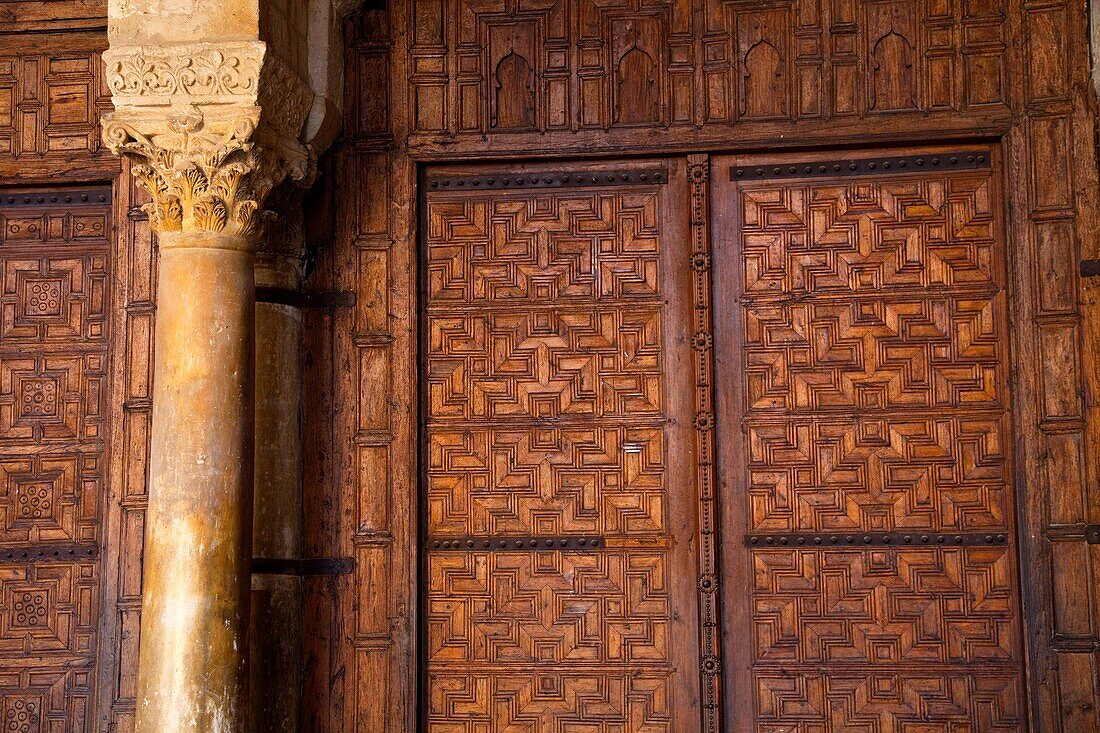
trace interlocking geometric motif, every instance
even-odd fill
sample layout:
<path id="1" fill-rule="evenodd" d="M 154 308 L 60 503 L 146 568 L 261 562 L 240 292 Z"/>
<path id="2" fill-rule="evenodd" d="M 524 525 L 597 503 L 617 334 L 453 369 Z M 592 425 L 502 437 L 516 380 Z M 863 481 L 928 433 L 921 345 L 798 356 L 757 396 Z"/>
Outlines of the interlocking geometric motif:
<path id="1" fill-rule="evenodd" d="M 63 653 L 66 658 L 82 658 L 92 654 L 97 610 L 95 602 L 98 580 L 96 564 L 89 562 L 7 566 L 0 568 L 0 656 L 8 667 L 29 666 L 40 662 L 34 655 Z"/>
<path id="2" fill-rule="evenodd" d="M 82 257 L 65 256 L 52 253 L 31 259 L 8 257 L 2 260 L 0 303 L 0 337 L 6 345 L 86 342 L 104 342 L 105 337 L 107 278 L 107 253 L 92 254 Z"/>
<path id="3" fill-rule="evenodd" d="M 56 731 L 73 732 L 86 730 L 86 724 L 95 721 L 90 706 L 95 669 L 76 668 L 63 670 L 46 666 L 29 666 L 22 664 L 0 667 L 0 729 L 7 733 L 52 733 Z"/>
<path id="4" fill-rule="evenodd" d="M 947 548 L 911 549 L 878 548 L 857 550 L 754 551 L 753 619 L 756 663 L 892 664 L 903 663 L 960 664 L 1011 662 L 1014 655 L 1013 569 L 1007 548 Z"/>
<path id="5" fill-rule="evenodd" d="M 9 441 L 32 441 L 38 444 L 48 441 L 94 440 L 102 436 L 105 406 L 104 402 L 105 358 L 102 353 L 33 355 L 25 353 L 15 356 L 0 355 L 0 438 Z"/>
<path id="6" fill-rule="evenodd" d="M 744 449 L 742 505 L 750 532 L 943 531 L 1014 533 L 1004 273 L 1005 254 L 992 171 L 906 171 L 839 178 L 822 177 L 738 184 L 735 205 L 740 227 L 739 271 L 728 275 L 737 287 L 740 302 Z M 1023 722 L 1020 698 L 1019 599 L 1014 540 L 1005 548 L 749 549 L 752 577 L 752 657 L 756 731 L 1017 731 Z"/>
<path id="7" fill-rule="evenodd" d="M 673 694 L 666 675 L 639 670 L 626 673 L 604 670 L 597 673 L 548 670 L 535 672 L 518 668 L 503 675 L 475 673 L 428 671 L 428 713 L 431 733 L 486 733 L 493 730 L 508 733 L 667 733 L 679 730 L 670 705 Z"/>
<path id="8" fill-rule="evenodd" d="M 94 33 L 85 35 L 76 32 L 53 37 L 43 34 L 9 35 L 0 54 L 0 155 L 25 161 L 47 159 L 70 161 L 80 158 L 86 159 L 100 149 L 98 119 L 110 106 L 110 92 L 102 78 L 103 62 L 99 52 L 107 44 Z M 59 14 L 72 14 L 62 3 L 52 3 L 38 10 L 51 19 Z M 12 19 L 17 23 L 23 20 L 17 12 Z M 55 46 L 48 51 L 43 49 L 48 44 Z M 75 14 L 89 12 L 84 8 Z"/>
<path id="9" fill-rule="evenodd" d="M 0 456 L 0 543 L 7 546 L 50 541 L 65 542 L 81 542 L 96 541 L 98 534 L 103 458 L 93 455 L 40 455 Z"/>
<path id="10" fill-rule="evenodd" d="M 761 733 L 890 733 L 926 731 L 949 731 L 953 733 L 1005 733 L 1019 731 L 1024 720 L 1016 675 L 986 668 L 978 675 L 922 672 L 919 668 L 902 672 L 874 672 L 855 675 L 832 669 L 826 672 L 802 671 L 756 672 L 753 677 L 757 715 L 755 730 Z"/>
<path id="11" fill-rule="evenodd" d="M 1010 520 L 1007 401 L 1004 360 L 1005 311 L 991 174 L 988 170 L 854 177 L 841 184 L 827 177 L 786 182 L 747 182 L 739 187 L 744 384 L 746 398 L 751 530 L 764 531 L 1008 529 Z"/>
<path id="12" fill-rule="evenodd" d="M 653 193 L 621 194 L 574 192 L 570 194 L 502 200 L 485 195 L 435 204 L 428 225 L 428 295 L 433 301 L 462 303 L 507 302 L 566 302 L 659 296 L 659 267 L 657 198 Z"/>
<path id="13" fill-rule="evenodd" d="M 6 191 L 0 199 L 0 550 L 50 549 L 50 543 L 101 543 L 107 467 L 108 354 L 112 243 L 108 242 L 110 202 L 108 189 Z M 0 566 L 0 725 L 6 731 L 86 730 L 95 726 L 88 708 L 96 673 L 96 639 L 102 575 L 98 560 L 49 560 Z M 47 147 L 66 138 L 47 136 Z"/>
<path id="14" fill-rule="evenodd" d="M 997 407 L 1004 380 L 998 364 L 996 314 L 1003 309 L 1003 297 L 900 297 L 848 298 L 837 301 L 753 305 L 746 309 L 747 380 L 750 405 L 756 411 L 772 408 L 788 413 L 834 409 L 932 408 L 962 404 L 975 407 Z"/>
<path id="15" fill-rule="evenodd" d="M 429 558 L 428 573 L 430 589 L 427 601 L 428 655 L 429 661 L 570 665 L 660 663 L 669 661 L 668 634 L 670 607 L 665 553 L 656 552 L 606 552 L 593 554 L 552 552 L 435 554 Z"/>
<path id="16" fill-rule="evenodd" d="M 585 416 L 594 417 L 626 416 L 655 417 L 662 411 L 661 370 L 661 310 L 653 307 L 606 306 L 598 309 L 542 309 L 527 311 L 496 311 L 430 318 L 428 329 L 428 356 L 432 363 L 428 377 L 430 417 L 471 419 L 519 416 L 546 418 Z"/>
<path id="17" fill-rule="evenodd" d="M 902 179 L 855 180 L 842 186 L 830 181 L 742 188 L 740 207 L 743 224 L 743 271 L 745 294 L 855 294 L 907 288 L 921 289 L 970 285 L 992 286 L 999 281 L 994 266 L 996 251 L 991 183 L 987 171 Z"/>
<path id="18" fill-rule="evenodd" d="M 447 536 L 508 534 L 549 536 L 571 534 L 625 535 L 658 534 L 665 532 L 664 441 L 661 427 L 587 426 L 572 427 L 540 426 L 513 429 L 503 428 L 467 427 L 461 430 L 435 429 L 429 435 L 427 477 L 429 533 Z"/>
<path id="19" fill-rule="evenodd" d="M 427 551 L 424 604 L 428 690 L 427 730 L 440 732 L 616 733 L 685 730 L 672 714 L 693 704 L 673 683 L 674 674 L 693 681 L 698 673 L 673 642 L 695 583 L 675 585 L 676 574 L 695 570 L 667 548 L 690 538 L 672 537 L 670 518 L 691 511 L 689 483 L 670 486 L 670 430 L 691 427 L 691 412 L 678 413 L 679 427 L 671 427 L 665 370 L 668 312 L 663 289 L 661 200 L 657 185 L 623 182 L 599 187 L 451 191 L 427 194 L 425 234 L 427 239 L 425 532 L 428 540 L 452 537 L 539 537 L 600 536 L 600 550 Z M 515 124 L 517 109 L 501 111 Z"/>
<path id="20" fill-rule="evenodd" d="M 895 415 L 758 422 L 748 425 L 750 530 L 764 532 L 923 529 L 931 530 L 1003 530 L 1010 525 L 1008 489 L 1003 417 L 948 415 L 909 420 Z"/>

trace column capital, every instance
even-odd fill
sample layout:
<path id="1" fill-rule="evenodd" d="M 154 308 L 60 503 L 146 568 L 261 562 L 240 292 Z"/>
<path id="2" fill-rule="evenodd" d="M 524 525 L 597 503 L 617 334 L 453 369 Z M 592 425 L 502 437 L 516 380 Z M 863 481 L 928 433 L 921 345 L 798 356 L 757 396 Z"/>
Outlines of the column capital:
<path id="1" fill-rule="evenodd" d="M 147 208 L 157 233 L 212 233 L 254 243 L 260 233 L 267 194 L 286 178 L 308 185 L 316 163 L 312 150 L 298 138 L 314 97 L 307 84 L 259 40 L 216 43 L 192 43 L 169 46 L 114 46 L 103 53 L 115 109 L 103 119 L 103 140 L 110 150 L 133 161 L 132 172 L 154 200 Z"/>

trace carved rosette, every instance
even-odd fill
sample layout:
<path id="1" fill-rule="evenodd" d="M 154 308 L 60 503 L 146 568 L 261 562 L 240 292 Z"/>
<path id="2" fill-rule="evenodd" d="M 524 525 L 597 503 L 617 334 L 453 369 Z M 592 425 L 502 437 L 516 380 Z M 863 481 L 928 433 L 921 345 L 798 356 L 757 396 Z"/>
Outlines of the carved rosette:
<path id="1" fill-rule="evenodd" d="M 267 213 L 263 208 L 269 192 L 285 178 L 309 185 L 315 161 L 311 150 L 297 139 L 313 96 L 302 79 L 276 57 L 265 58 L 266 45 L 258 41 L 229 44 L 220 49 L 204 44 L 173 47 L 111 49 L 103 55 L 116 112 L 103 117 L 103 140 L 114 153 L 133 160 L 132 172 L 153 199 L 146 208 L 157 233 L 219 233 L 255 244 Z"/>

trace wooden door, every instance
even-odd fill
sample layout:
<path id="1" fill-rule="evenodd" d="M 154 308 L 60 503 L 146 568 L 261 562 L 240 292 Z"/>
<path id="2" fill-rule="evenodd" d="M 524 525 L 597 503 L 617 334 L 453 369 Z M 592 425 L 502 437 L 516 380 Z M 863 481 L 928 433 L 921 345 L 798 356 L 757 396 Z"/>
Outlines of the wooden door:
<path id="1" fill-rule="evenodd" d="M 863 155 L 716 158 L 712 170 L 714 193 L 718 437 L 724 521 L 724 608 L 730 731 L 1015 731 L 1023 726 L 1022 662 L 1005 276 L 1008 249 L 1002 218 L 1001 172 L 995 150 L 977 148 L 948 151 L 871 152 Z"/>
<path id="2" fill-rule="evenodd" d="M 21 189 L 0 191 L 0 529 L 0 726 L 4 731 L 89 730 L 96 726 L 91 696 L 95 692 L 99 611 L 104 586 L 99 551 L 104 540 L 105 486 L 107 480 L 109 299 L 112 258 L 111 189 L 104 187 L 41 190 Z"/>
<path id="3" fill-rule="evenodd" d="M 436 169 L 424 180 L 422 352 L 423 436 L 422 598 L 423 722 L 431 733 L 545 732 L 554 733 L 692 731 L 700 726 L 692 360 L 692 288 L 686 166 L 683 161 L 651 164 Z"/>

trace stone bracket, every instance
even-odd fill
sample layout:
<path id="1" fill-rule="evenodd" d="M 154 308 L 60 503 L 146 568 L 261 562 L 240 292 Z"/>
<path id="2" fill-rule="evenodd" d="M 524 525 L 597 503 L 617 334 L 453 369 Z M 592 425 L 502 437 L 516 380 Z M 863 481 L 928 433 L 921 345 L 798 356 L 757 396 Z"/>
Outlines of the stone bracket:
<path id="1" fill-rule="evenodd" d="M 252 574 L 306 576 L 351 574 L 354 570 L 357 562 L 352 558 L 252 558 Z"/>
<path id="2" fill-rule="evenodd" d="M 285 288 L 266 286 L 256 286 L 256 303 L 263 303 L 285 305 L 300 308 L 329 308 L 354 306 L 357 301 L 355 291 L 301 291 Z"/>

